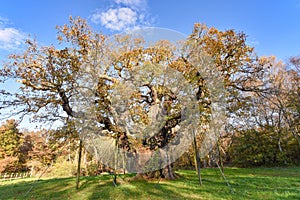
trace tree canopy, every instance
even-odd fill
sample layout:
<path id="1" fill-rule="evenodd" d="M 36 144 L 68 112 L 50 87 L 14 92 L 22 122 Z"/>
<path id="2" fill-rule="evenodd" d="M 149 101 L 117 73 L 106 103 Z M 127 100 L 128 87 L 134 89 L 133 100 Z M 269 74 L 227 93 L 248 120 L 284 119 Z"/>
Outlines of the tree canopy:
<path id="1" fill-rule="evenodd" d="M 216 28 L 197 23 L 189 36 L 178 45 L 166 40 L 159 40 L 150 45 L 143 38 L 128 34 L 108 36 L 95 32 L 83 18 L 70 18 L 69 24 L 57 27 L 59 46 L 40 46 L 36 40 L 26 40 L 27 48 L 23 53 L 11 55 L 0 71 L 1 84 L 13 80 L 17 81 L 20 87 L 16 94 L 6 89 L 1 90 L 1 105 L 2 115 L 6 117 L 15 116 L 33 115 L 36 121 L 49 122 L 62 121 L 74 135 L 70 136 L 62 129 L 53 136 L 58 141 L 65 137 L 72 141 L 78 141 L 78 134 L 85 142 L 85 147 L 100 160 L 110 159 L 109 165 L 118 168 L 131 165 L 130 158 L 140 167 L 161 168 L 162 163 L 156 164 L 155 160 L 167 156 L 167 163 L 160 175 L 172 177 L 170 163 L 178 154 L 164 154 L 162 149 L 171 149 L 183 144 L 183 137 L 193 138 L 196 133 L 200 151 L 204 158 L 205 149 L 213 149 L 206 144 L 213 144 L 207 138 L 208 133 L 213 132 L 220 156 L 226 151 L 231 159 L 244 160 L 249 163 L 263 163 L 270 159 L 288 162 L 288 158 L 294 158 L 294 152 L 300 147 L 299 129 L 299 57 L 291 58 L 292 69 L 287 69 L 283 63 L 277 61 L 275 57 L 258 57 L 255 53 L 254 48 L 248 45 L 245 33 L 232 30 L 221 31 Z M 16 134 L 9 134 L 14 140 L 10 145 L 18 145 L 18 133 L 8 127 L 2 133 L 4 142 L 7 131 L 12 131 Z M 244 156 L 249 150 L 249 145 L 253 148 L 265 147 L 269 151 L 251 151 L 253 157 L 245 157 L 238 155 L 242 151 Z M 6 145 L 1 150 L 7 155 L 14 155 L 15 146 Z M 258 162 L 248 162 L 248 159 L 257 160 L 256 155 L 263 159 Z M 265 144 L 256 147 L 257 140 Z M 275 150 L 280 153 L 270 155 Z M 293 146 L 296 140 L 299 146 Z M 118 158 L 113 156 L 117 152 Z M 279 155 L 283 159 L 277 159 Z"/>

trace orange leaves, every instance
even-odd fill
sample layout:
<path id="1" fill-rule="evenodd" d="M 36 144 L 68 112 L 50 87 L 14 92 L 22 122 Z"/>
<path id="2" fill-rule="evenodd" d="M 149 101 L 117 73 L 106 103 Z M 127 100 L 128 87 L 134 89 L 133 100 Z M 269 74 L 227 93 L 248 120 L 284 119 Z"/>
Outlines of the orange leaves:
<path id="1" fill-rule="evenodd" d="M 241 32 L 236 32 L 232 30 L 221 31 L 214 27 L 208 27 L 204 24 L 195 24 L 194 29 L 187 43 L 191 49 L 195 48 L 205 52 L 211 57 L 218 70 L 223 74 L 224 78 L 224 82 L 226 86 L 235 85 L 234 81 L 234 77 L 242 72 L 247 65 L 250 66 L 250 63 L 254 60 L 252 54 L 254 49 L 246 44 L 246 35 Z"/>
<path id="2" fill-rule="evenodd" d="M 130 49 L 121 49 L 121 48 L 116 51 L 120 51 L 115 53 L 116 57 L 117 65 L 120 65 L 125 68 L 130 69 L 136 66 L 142 66 L 148 63 L 156 64 L 169 63 L 170 63 L 173 56 L 172 54 L 173 54 L 172 50 L 170 46 L 164 47 L 162 43 L 158 43 L 157 46 L 150 47 L 146 48 L 141 47 L 137 47 Z"/>
<path id="3" fill-rule="evenodd" d="M 94 34 L 91 28 L 91 27 L 88 26 L 87 21 L 79 17 L 76 18 L 70 17 L 70 24 L 68 25 L 66 24 L 62 26 L 58 26 L 56 27 L 58 30 L 58 34 L 57 38 L 60 43 L 65 42 L 69 42 L 74 45 L 77 45 L 84 49 L 90 46 L 90 43 L 96 38 L 91 38 L 95 35 Z"/>

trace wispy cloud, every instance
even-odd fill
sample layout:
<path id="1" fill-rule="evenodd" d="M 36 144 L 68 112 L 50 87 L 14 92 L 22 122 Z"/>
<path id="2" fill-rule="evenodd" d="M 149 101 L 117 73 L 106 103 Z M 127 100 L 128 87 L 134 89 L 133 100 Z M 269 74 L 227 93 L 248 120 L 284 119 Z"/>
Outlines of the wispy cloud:
<path id="1" fill-rule="evenodd" d="M 147 1 L 145 0 L 115 0 L 115 3 L 121 5 L 127 6 L 132 8 L 134 9 L 145 10 L 147 6 Z"/>
<path id="2" fill-rule="evenodd" d="M 104 11 L 96 11 L 91 17 L 92 22 L 97 23 L 95 24 L 100 24 L 106 28 L 113 31 L 123 31 L 136 28 L 142 26 L 148 26 L 151 24 L 151 20 L 147 16 L 147 4 L 146 0 L 115 0 L 111 2 L 110 8 Z"/>
<path id="3" fill-rule="evenodd" d="M 253 37 L 249 37 L 248 39 L 248 43 L 247 41 L 248 45 L 253 46 L 255 47 L 260 45 L 260 44 L 259 40 Z"/>
<path id="4" fill-rule="evenodd" d="M 8 23 L 8 19 L 4 18 L 0 16 L 0 28 L 7 24 Z"/>
<path id="5" fill-rule="evenodd" d="M 7 19 L 0 17 L 0 49 L 8 51 L 15 50 L 19 48 L 24 42 L 25 38 L 25 34 L 18 30 L 12 27 L 7 27 L 8 21 Z"/>

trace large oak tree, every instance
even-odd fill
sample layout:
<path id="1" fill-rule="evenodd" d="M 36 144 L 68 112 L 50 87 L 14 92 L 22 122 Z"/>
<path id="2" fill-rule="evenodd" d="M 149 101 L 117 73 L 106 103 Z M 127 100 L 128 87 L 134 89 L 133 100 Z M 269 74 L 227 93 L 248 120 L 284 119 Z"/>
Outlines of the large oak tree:
<path id="1" fill-rule="evenodd" d="M 265 83 L 260 80 L 265 69 L 253 53 L 253 49 L 246 44 L 246 34 L 232 30 L 222 31 L 199 24 L 196 24 L 191 34 L 186 40 L 183 46 L 179 49 L 170 42 L 161 40 L 151 46 L 146 46 L 142 38 L 133 38 L 127 35 L 119 35 L 113 39 L 93 31 L 84 19 L 78 18 L 70 18 L 70 24 L 58 27 L 58 35 L 59 47 L 53 46 L 41 46 L 34 40 L 27 40 L 27 49 L 21 54 L 10 55 L 10 61 L 4 65 L 0 72 L 1 82 L 9 80 L 15 80 L 19 82 L 20 88 L 16 93 L 6 90 L 1 90 L 1 107 L 8 116 L 32 114 L 36 120 L 49 122 L 59 120 L 65 122 L 85 116 L 87 111 L 80 112 L 76 104 L 84 100 L 84 95 L 80 94 L 81 90 L 80 85 L 89 78 L 95 83 L 91 88 L 92 94 L 89 102 L 96 112 L 95 120 L 102 129 L 100 133 L 112 138 L 117 146 L 123 150 L 133 154 L 140 151 L 155 151 L 171 143 L 178 133 L 174 129 L 183 121 L 179 96 L 163 85 L 147 80 L 139 85 L 139 89 L 128 97 L 128 112 L 132 120 L 145 126 L 151 124 L 150 114 L 154 108 L 161 107 L 166 117 L 159 131 L 153 136 L 140 140 L 135 138 L 119 123 L 119 119 L 115 115 L 115 109 L 112 101 L 114 88 L 126 88 L 126 80 L 130 79 L 133 73 L 144 73 L 148 70 L 150 79 L 153 66 L 166 66 L 182 75 L 185 81 L 191 85 L 198 104 L 199 117 L 199 132 L 205 132 L 200 126 L 209 124 L 212 110 L 210 97 L 214 91 L 209 91 L 207 84 L 207 77 L 198 69 L 209 63 L 213 63 L 213 68 L 207 69 L 218 73 L 221 84 L 229 92 L 226 98 L 228 115 L 235 113 L 241 108 L 240 104 L 247 101 L 247 97 L 241 93 L 264 90 Z M 159 177 L 174 178 L 174 174 L 170 164 L 159 172 Z M 200 58 L 210 58 L 208 62 Z M 81 141 L 79 146 L 83 147 Z"/>

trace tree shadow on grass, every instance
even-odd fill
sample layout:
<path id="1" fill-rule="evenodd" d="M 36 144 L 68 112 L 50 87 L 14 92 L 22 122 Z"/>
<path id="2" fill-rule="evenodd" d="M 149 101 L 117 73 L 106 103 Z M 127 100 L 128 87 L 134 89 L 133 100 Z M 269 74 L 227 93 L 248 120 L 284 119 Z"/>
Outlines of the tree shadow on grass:
<path id="1" fill-rule="evenodd" d="M 298 177 L 274 177 L 262 175 L 257 175 L 250 173 L 233 173 L 227 176 L 228 179 L 233 189 L 234 194 L 220 175 L 211 170 L 206 172 L 204 169 L 203 178 L 203 185 L 199 186 L 196 173 L 192 171 L 183 171 L 179 179 L 170 181 L 148 181 L 138 180 L 130 181 L 125 175 L 125 179 L 118 178 L 119 184 L 116 188 L 112 181 L 112 176 L 81 177 L 80 187 L 79 191 L 75 189 L 75 178 L 66 178 L 46 179 L 35 182 L 33 181 L 15 182 L 0 185 L 0 199 L 6 200 L 13 199 L 57 200 L 66 199 L 94 200 L 101 199 L 240 199 L 299 199 L 300 190 L 300 182 Z M 33 185 L 33 187 L 26 197 L 24 196 Z"/>
<path id="2" fill-rule="evenodd" d="M 45 200 L 50 199 L 68 199 L 68 195 L 71 188 L 74 188 L 73 183 L 75 179 L 73 178 L 56 178 L 52 179 L 44 179 L 37 181 L 36 180 L 28 181 L 25 180 L 22 182 L 13 183 L 1 186 L 0 187 L 0 199 L 27 199 L 41 199 Z"/>
<path id="3" fill-rule="evenodd" d="M 179 191 L 174 190 L 164 183 L 151 182 L 141 180 L 129 182 L 123 183 L 115 187 L 111 181 L 106 183 L 97 185 L 94 189 L 93 193 L 88 197 L 89 200 L 100 199 L 184 199 L 184 196 L 181 195 Z"/>

